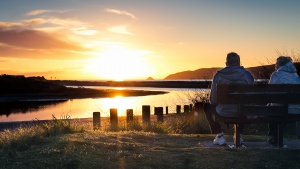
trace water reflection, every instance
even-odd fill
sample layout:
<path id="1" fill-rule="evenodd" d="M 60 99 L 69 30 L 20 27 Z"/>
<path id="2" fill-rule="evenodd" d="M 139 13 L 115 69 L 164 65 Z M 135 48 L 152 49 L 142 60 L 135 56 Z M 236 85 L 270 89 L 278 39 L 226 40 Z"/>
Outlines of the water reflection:
<path id="1" fill-rule="evenodd" d="M 0 115 L 6 115 L 7 117 L 11 115 L 12 114 L 27 113 L 37 111 L 43 109 L 51 107 L 49 106 L 54 106 L 67 101 L 68 100 L 58 100 L 56 101 L 26 101 L 8 102 L 0 102 Z"/>
<path id="2" fill-rule="evenodd" d="M 57 103 L 41 104 L 30 104 L 29 108 L 21 104 L 16 109 L 16 104 L 12 103 L 9 105 L 1 105 L 0 111 L 1 113 L 0 122 L 23 121 L 28 121 L 37 119 L 41 120 L 45 120 L 52 119 L 53 114 L 57 119 L 69 114 L 73 118 L 92 118 L 93 112 L 98 111 L 101 113 L 101 117 L 105 117 L 109 116 L 110 112 L 110 108 L 117 108 L 118 112 L 118 116 L 126 116 L 126 109 L 133 109 L 134 115 L 142 115 L 142 105 L 151 105 L 151 114 L 155 113 L 154 112 L 154 107 L 164 107 L 164 112 L 167 105 L 170 113 L 177 111 L 176 110 L 176 105 L 183 105 L 191 103 L 191 98 L 195 97 L 194 95 L 200 92 L 207 92 L 207 89 L 194 89 L 152 88 L 134 88 L 141 90 L 155 90 L 166 91 L 170 92 L 166 94 L 132 97 L 125 97 L 119 96 L 112 98 L 99 98 L 79 99 L 75 99 Z"/>

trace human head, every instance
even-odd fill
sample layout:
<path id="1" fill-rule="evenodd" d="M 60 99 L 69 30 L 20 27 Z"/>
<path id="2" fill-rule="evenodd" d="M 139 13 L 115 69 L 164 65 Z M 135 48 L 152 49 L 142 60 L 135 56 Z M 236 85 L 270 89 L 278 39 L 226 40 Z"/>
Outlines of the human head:
<path id="1" fill-rule="evenodd" d="M 226 66 L 240 66 L 240 57 L 237 53 L 233 52 L 231 52 L 227 54 L 226 62 Z"/>
<path id="2" fill-rule="evenodd" d="M 279 56 L 276 61 L 275 68 L 276 70 L 280 68 L 282 66 L 289 62 L 292 62 L 292 58 L 288 56 Z"/>

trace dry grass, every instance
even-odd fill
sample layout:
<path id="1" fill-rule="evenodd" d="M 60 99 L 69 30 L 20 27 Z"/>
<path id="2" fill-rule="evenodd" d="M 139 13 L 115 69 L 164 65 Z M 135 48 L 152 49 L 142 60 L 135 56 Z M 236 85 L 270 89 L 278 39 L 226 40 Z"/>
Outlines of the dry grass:
<path id="1" fill-rule="evenodd" d="M 59 120 L 55 118 L 50 122 L 42 124 L 30 126 L 25 126 L 12 130 L 6 130 L 0 134 L 0 168 L 68 168 L 72 169 L 83 168 L 119 168 L 123 169 L 140 168 L 153 168 L 157 169 L 164 168 L 284 168 L 299 168 L 300 150 L 284 149 L 231 149 L 224 147 L 217 147 L 209 148 L 203 145 L 203 142 L 211 141 L 215 135 L 205 134 L 191 134 L 194 122 L 187 127 L 187 120 L 184 116 L 172 115 L 165 115 L 165 119 L 164 123 L 157 123 L 154 114 L 151 118 L 151 125 L 142 125 L 140 116 L 136 117 L 132 124 L 127 124 L 125 117 L 119 117 L 119 127 L 117 131 L 111 132 L 109 125 L 109 118 L 101 118 L 101 128 L 98 130 L 93 130 L 92 119 L 82 119 L 72 120 L 67 117 L 64 119 Z M 247 136 L 247 140 L 258 141 L 262 141 L 267 137 Z"/>

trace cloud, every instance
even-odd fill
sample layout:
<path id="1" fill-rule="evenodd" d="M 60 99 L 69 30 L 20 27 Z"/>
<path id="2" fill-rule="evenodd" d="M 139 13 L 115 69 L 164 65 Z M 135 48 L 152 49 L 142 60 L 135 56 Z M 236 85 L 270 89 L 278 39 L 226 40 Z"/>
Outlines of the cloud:
<path id="1" fill-rule="evenodd" d="M 131 17 L 132 19 L 136 19 L 136 18 L 133 14 L 126 11 L 119 10 L 113 9 L 106 9 L 106 12 L 117 14 L 121 15 L 125 15 Z"/>
<path id="2" fill-rule="evenodd" d="M 117 26 L 108 28 L 107 30 L 110 32 L 121 34 L 129 35 L 133 35 L 133 33 L 132 33 L 127 30 L 127 26 L 125 25 L 120 25 L 122 26 Z"/>
<path id="3" fill-rule="evenodd" d="M 35 49 L 70 49 L 74 50 L 75 48 L 76 50 L 79 48 L 74 45 L 70 43 L 59 39 L 44 32 L 33 30 L 21 30 L 15 29 L 17 30 L 0 30 L 0 43 L 6 44 L 8 45 L 21 47 Z"/>
<path id="4" fill-rule="evenodd" d="M 70 29 L 76 34 L 83 35 L 94 35 L 98 33 L 98 31 L 94 30 L 87 29 L 86 27 L 76 27 L 78 28 L 74 28 Z"/>
<path id="5" fill-rule="evenodd" d="M 24 20 L 21 22 L 0 22 L 0 29 L 2 30 L 7 29 L 5 30 L 18 29 L 26 29 L 26 28 L 35 26 L 47 23 L 48 21 L 46 19 L 40 18 L 33 18 L 35 19 Z"/>
<path id="6" fill-rule="evenodd" d="M 64 13 L 68 11 L 66 10 L 35 10 L 31 11 L 25 14 L 28 16 L 32 16 L 39 15 L 45 13 L 53 12 L 54 13 Z"/>
<path id="7" fill-rule="evenodd" d="M 66 37 L 53 33 L 49 33 L 35 30 L 21 29 L 3 29 L 2 30 L 0 26 L 0 57 L 28 58 L 41 59 L 47 58 L 51 59 L 55 59 L 82 58 L 88 56 L 83 54 L 88 51 L 83 47 L 74 42 L 68 41 Z"/>
<path id="8" fill-rule="evenodd" d="M 72 27 L 70 26 L 79 26 L 86 25 L 86 23 L 80 21 L 75 19 L 70 18 L 66 18 L 64 19 L 52 17 L 53 18 L 50 18 L 46 21 L 49 23 L 59 25 Z"/>

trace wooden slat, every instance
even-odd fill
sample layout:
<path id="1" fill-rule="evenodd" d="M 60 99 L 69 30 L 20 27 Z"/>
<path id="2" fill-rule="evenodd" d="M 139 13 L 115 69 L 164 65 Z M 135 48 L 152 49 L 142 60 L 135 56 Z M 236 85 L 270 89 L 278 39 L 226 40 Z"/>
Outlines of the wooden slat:
<path id="1" fill-rule="evenodd" d="M 263 104 L 272 103 L 276 103 L 295 104 L 300 103 L 300 85 L 280 84 L 281 85 L 275 84 L 262 85 L 260 84 L 249 85 L 241 84 L 224 84 L 220 85 L 217 85 L 217 102 L 221 104 L 244 103 L 244 104 L 249 103 Z"/>
<path id="2" fill-rule="evenodd" d="M 284 92 L 290 92 L 288 93 L 300 92 L 300 84 L 218 84 L 217 86 L 218 89 L 225 90 L 228 92 L 279 92 L 277 91 Z"/>
<path id="3" fill-rule="evenodd" d="M 241 112 L 246 116 L 268 116 L 275 117 L 282 116 L 288 113 L 288 106 L 273 106 L 255 105 L 243 105 L 245 106 L 241 106 L 241 108 L 240 112 Z"/>

